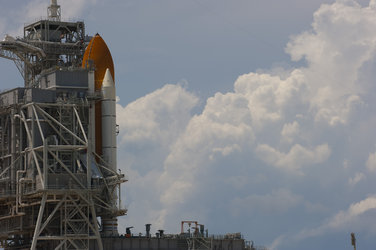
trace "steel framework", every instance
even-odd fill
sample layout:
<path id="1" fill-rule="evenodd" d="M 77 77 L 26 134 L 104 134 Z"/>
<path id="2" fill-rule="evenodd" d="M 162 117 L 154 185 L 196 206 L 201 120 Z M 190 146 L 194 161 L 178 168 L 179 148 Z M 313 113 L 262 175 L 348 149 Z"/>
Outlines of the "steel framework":
<path id="1" fill-rule="evenodd" d="M 126 181 L 124 175 L 113 170 L 103 158 L 94 152 L 95 138 L 95 104 L 101 101 L 101 95 L 94 90 L 94 68 L 81 69 L 81 64 L 87 41 L 84 22 L 65 22 L 60 20 L 60 6 L 53 0 L 48 10 L 49 18 L 25 26 L 23 38 L 14 38 L 7 36 L 0 44 L 0 57 L 14 61 L 25 82 L 24 88 L 17 88 L 0 94 L 0 246 L 7 249 L 89 249 L 93 241 L 102 250 L 101 234 L 116 235 L 117 231 L 110 232 L 111 218 L 126 214 L 126 210 L 121 207 L 120 184 Z M 76 76 L 81 76 L 80 80 L 76 80 Z M 113 230 L 118 230 L 114 225 Z"/>
<path id="2" fill-rule="evenodd" d="M 93 153 L 90 139 L 91 135 L 90 128 L 89 101 L 79 100 L 78 103 L 63 102 L 59 103 L 28 103 L 5 107 L 0 110 L 0 143 L 1 147 L 0 158 L 0 191 L 0 237 L 3 247 L 8 248 L 30 245 L 31 249 L 44 247 L 48 249 L 89 249 L 89 240 L 95 239 L 101 247 L 100 234 L 97 217 L 106 214 L 121 215 L 126 212 L 118 206 L 115 212 L 113 202 L 105 199 L 119 190 L 120 183 L 124 182 L 124 176 L 113 172 L 103 164 L 94 164 L 96 155 Z M 20 89 L 10 92 L 16 100 Z"/>
<path id="3" fill-rule="evenodd" d="M 82 61 L 82 57 L 85 50 L 85 41 L 89 40 L 85 35 L 85 27 L 84 22 L 64 22 L 59 19 L 54 18 L 50 18 L 32 23 L 24 27 L 24 38 L 16 38 L 7 35 L 4 40 L 0 42 L 0 57 L 14 61 L 24 80 L 25 87 L 38 87 L 42 75 L 53 68 L 60 67 L 80 68 Z"/>

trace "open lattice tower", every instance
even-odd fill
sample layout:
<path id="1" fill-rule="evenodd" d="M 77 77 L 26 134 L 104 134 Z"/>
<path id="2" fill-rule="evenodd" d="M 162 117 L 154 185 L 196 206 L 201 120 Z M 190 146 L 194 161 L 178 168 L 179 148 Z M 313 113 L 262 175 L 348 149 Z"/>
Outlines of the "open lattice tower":
<path id="1" fill-rule="evenodd" d="M 103 249 L 101 240 L 103 236 L 117 235 L 117 216 L 124 215 L 127 211 L 121 208 L 120 184 L 126 181 L 123 174 L 119 173 L 116 166 L 116 142 L 109 147 L 101 137 L 114 138 L 116 131 L 114 103 L 113 98 L 104 100 L 105 92 L 98 81 L 113 82 L 113 67 L 111 76 L 99 76 L 98 71 L 109 72 L 102 69 L 101 60 L 109 61 L 110 55 L 93 56 L 96 39 L 102 41 L 98 35 L 91 39 L 85 35 L 85 26 L 83 22 L 66 22 L 61 20 L 60 7 L 55 0 L 52 0 L 48 10 L 48 17 L 24 26 L 24 36 L 20 38 L 6 37 L 0 44 L 0 56 L 14 61 L 24 80 L 24 86 L 0 93 L 0 244 L 6 249 L 89 249 L 94 243 L 99 249 Z M 109 130 L 107 135 L 101 133 L 102 126 Z M 97 151 L 98 145 L 105 148 Z M 85 53 L 89 54 L 83 62 Z"/>

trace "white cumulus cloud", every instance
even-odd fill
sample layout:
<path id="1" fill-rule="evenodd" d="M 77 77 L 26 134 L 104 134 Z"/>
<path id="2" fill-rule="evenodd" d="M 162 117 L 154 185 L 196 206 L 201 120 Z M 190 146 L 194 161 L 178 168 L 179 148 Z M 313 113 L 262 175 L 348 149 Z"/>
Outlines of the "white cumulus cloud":
<path id="1" fill-rule="evenodd" d="M 369 171 L 374 172 L 376 172 L 376 153 L 372 153 L 370 154 L 369 155 L 369 156 L 367 160 L 366 165 Z"/>
<path id="2" fill-rule="evenodd" d="M 302 166 L 316 164 L 321 163 L 327 160 L 330 154 L 330 147 L 326 144 L 320 145 L 312 150 L 310 150 L 298 144 L 296 144 L 292 147 L 288 153 L 283 153 L 275 149 L 270 146 L 265 144 L 262 144 L 257 147 L 256 151 L 261 159 L 266 163 L 285 170 L 293 171 L 297 171 L 297 173 L 301 173 L 300 169 Z"/>
<path id="3" fill-rule="evenodd" d="M 127 187 L 130 216 L 124 220 L 132 224 L 155 221 L 158 227 L 174 231 L 179 220 L 193 219 L 232 229 L 248 230 L 249 235 L 270 242 L 274 249 L 288 249 L 288 240 L 293 239 L 295 245 L 306 239 L 347 229 L 360 218 L 355 228 L 365 231 L 374 228 L 366 221 L 375 208 L 375 198 L 368 195 L 375 182 L 363 173 L 364 163 L 370 172 L 376 171 L 376 154 L 373 149 L 376 139 L 374 129 L 376 122 L 373 118 L 375 102 L 376 33 L 372 30 L 376 25 L 376 12 L 374 0 L 368 7 L 363 7 L 353 0 L 339 1 L 323 5 L 315 12 L 311 29 L 291 37 L 286 47 L 286 51 L 294 61 L 300 61 L 300 66 L 293 69 L 252 72 L 239 76 L 234 83 L 233 91 L 218 93 L 207 99 L 201 111 L 196 111 L 200 100 L 187 90 L 177 85 L 168 85 L 149 94 L 124 107 L 118 105 L 118 121 L 120 125 L 119 156 L 130 174 L 130 182 Z M 258 227 L 250 228 L 249 220 L 260 223 Z M 294 220 L 286 233 L 284 226 Z M 367 198 L 359 202 L 359 194 Z"/>
<path id="4" fill-rule="evenodd" d="M 354 107 L 361 102 L 361 95 L 366 93 L 368 85 L 359 84 L 363 67 L 375 56 L 376 40 L 371 28 L 376 21 L 373 9 L 363 8 L 355 1 L 338 1 L 331 5 L 322 5 L 320 9 L 314 14 L 314 21 L 312 25 L 312 30 L 293 37 L 286 47 L 286 51 L 290 54 L 292 59 L 297 61 L 304 58 L 308 66 L 303 72 L 310 83 L 311 95 L 310 105 L 316 112 L 316 119 L 324 121 L 334 126 L 334 125 L 346 123 Z"/>
<path id="5" fill-rule="evenodd" d="M 142 142 L 147 144 L 154 143 L 169 145 L 171 141 L 176 139 L 180 132 L 184 130 L 186 125 L 191 118 L 191 111 L 198 103 L 198 98 L 192 94 L 187 92 L 184 88 L 179 85 L 166 85 L 162 88 L 157 90 L 152 93 L 133 102 L 124 107 L 117 105 L 117 122 L 120 126 L 120 143 L 140 143 Z"/>
<path id="6" fill-rule="evenodd" d="M 129 210 L 129 217 L 123 219 L 128 224 L 136 225 L 141 221 L 148 223 L 152 221 L 157 226 L 158 224 L 163 225 L 163 221 L 160 221 L 163 207 L 160 206 L 159 198 L 160 196 L 160 189 L 157 182 L 163 172 L 163 163 L 169 152 L 170 147 L 184 130 L 192 115 L 192 110 L 198 103 L 198 98 L 179 85 L 168 84 L 162 88 L 129 104 L 125 108 L 117 103 L 117 122 L 120 128 L 120 132 L 118 138 L 119 155 L 121 168 L 126 172 L 130 179 L 127 190 L 127 196 L 124 197 Z M 124 227 L 120 230 L 124 231 Z"/>
<path id="7" fill-rule="evenodd" d="M 355 185 L 367 177 L 364 175 L 366 174 L 359 172 L 357 173 L 356 173 L 354 177 L 349 179 L 349 181 L 348 181 L 350 185 L 354 186 Z"/>

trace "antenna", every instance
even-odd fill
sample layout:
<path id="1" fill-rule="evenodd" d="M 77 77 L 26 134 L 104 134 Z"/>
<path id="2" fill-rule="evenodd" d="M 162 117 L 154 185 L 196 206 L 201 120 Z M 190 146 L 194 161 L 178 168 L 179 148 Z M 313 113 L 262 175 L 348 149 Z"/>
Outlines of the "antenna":
<path id="1" fill-rule="evenodd" d="M 354 250 L 356 250 L 356 241 L 355 234 L 353 233 L 351 233 L 351 245 L 354 246 Z"/>
<path id="2" fill-rule="evenodd" d="M 48 19 L 54 21 L 60 21 L 61 19 L 61 12 L 60 5 L 57 4 L 57 0 L 51 0 L 51 4 L 48 8 L 47 12 L 48 16 Z"/>

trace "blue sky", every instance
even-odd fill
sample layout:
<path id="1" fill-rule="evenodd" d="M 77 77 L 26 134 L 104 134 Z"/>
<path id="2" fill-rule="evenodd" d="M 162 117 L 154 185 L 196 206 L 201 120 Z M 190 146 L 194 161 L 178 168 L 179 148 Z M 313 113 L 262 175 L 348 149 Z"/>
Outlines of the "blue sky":
<path id="1" fill-rule="evenodd" d="M 73 17 L 85 20 L 88 34 L 100 33 L 107 43 L 114 57 L 118 102 L 117 109 L 120 132 L 118 139 L 118 165 L 129 177 L 129 182 L 124 185 L 123 199 L 129 210 L 128 215 L 120 220 L 120 229 L 134 225 L 134 232 L 143 232 L 145 223 L 152 223 L 152 230 L 166 229 L 167 233 L 178 233 L 180 220 L 197 220 L 206 225 L 210 233 L 242 232 L 246 238 L 273 249 L 351 249 L 350 233 L 355 231 L 359 249 L 373 249 L 375 245 L 376 228 L 373 222 L 376 214 L 376 163 L 375 106 L 376 1 L 270 0 L 188 0 L 112 0 L 106 1 L 86 0 L 60 0 L 63 18 Z M 3 2 L 0 11 L 0 34 L 20 35 L 24 22 L 46 15 L 47 0 L 16 0 Z M 22 79 L 10 61 L 0 60 L 0 72 L 3 77 L 2 89 L 22 86 Z"/>

